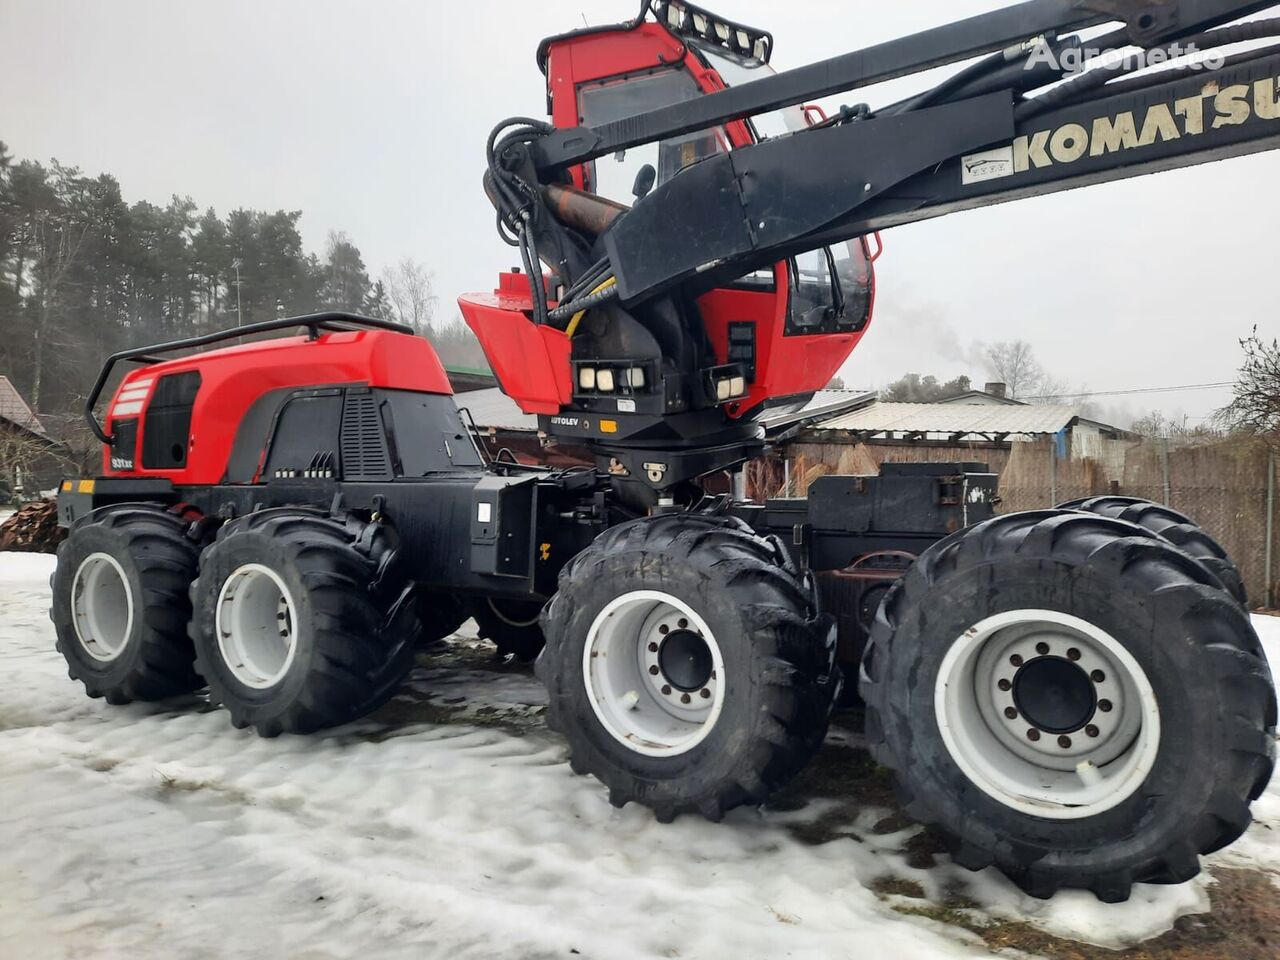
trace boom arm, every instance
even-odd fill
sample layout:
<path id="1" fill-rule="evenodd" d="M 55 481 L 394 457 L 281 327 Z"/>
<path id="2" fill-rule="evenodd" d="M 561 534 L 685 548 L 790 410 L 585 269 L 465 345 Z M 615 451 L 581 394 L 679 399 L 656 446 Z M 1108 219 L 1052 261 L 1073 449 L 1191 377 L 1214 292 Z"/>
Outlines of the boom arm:
<path id="1" fill-rule="evenodd" d="M 1270 3 L 1210 0 L 1035 0 L 595 128 L 549 131 L 507 145 L 509 168 L 533 169 L 539 182 L 550 182 L 567 166 L 633 146 L 993 52 L 936 89 L 882 111 L 847 110 L 827 124 L 702 160 L 661 185 L 612 226 L 603 238 L 609 269 L 617 285 L 603 294 L 633 305 L 686 282 L 706 289 L 790 255 L 886 227 L 995 203 L 1280 147 L 1280 48 L 1274 45 L 1225 59 L 1219 69 L 1185 67 L 1127 78 L 1125 68 L 1097 67 L 1033 97 L 1029 92 L 1053 85 L 1068 73 L 1032 58 L 1034 40 L 1046 39 L 1055 54 L 1082 43 L 1065 33 L 1121 20 L 1126 26 L 1093 42 L 1101 48 L 1137 44 L 1152 50 L 1193 41 L 1203 54 L 1240 41 L 1280 38 L 1280 19 L 1221 26 L 1274 6 Z M 663 0 L 654 4 L 659 17 L 679 4 Z"/>

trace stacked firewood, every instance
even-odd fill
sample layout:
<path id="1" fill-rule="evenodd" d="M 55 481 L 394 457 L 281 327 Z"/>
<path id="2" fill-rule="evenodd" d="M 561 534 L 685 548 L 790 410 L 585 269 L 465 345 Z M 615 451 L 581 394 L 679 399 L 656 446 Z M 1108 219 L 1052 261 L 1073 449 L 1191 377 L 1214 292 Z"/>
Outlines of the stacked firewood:
<path id="1" fill-rule="evenodd" d="M 44 553 L 53 553 L 66 535 L 65 529 L 58 526 L 56 500 L 46 499 L 26 504 L 0 525 L 0 551 L 10 551 Z"/>

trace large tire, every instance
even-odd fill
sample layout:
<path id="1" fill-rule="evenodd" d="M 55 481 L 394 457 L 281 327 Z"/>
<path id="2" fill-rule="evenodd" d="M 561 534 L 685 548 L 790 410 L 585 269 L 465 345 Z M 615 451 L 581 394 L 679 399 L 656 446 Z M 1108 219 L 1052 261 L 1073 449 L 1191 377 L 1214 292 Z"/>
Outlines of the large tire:
<path id="1" fill-rule="evenodd" d="M 1266 787 L 1274 764 L 1276 700 L 1266 659 L 1247 615 L 1200 563 L 1137 525 L 1077 512 L 1042 511 L 997 517 L 953 535 L 926 551 L 881 605 L 860 676 L 867 707 L 867 738 L 874 758 L 891 769 L 907 815 L 938 827 L 950 840 L 955 861 L 972 870 L 994 864 L 1031 895 L 1046 898 L 1062 887 L 1090 889 L 1105 902 L 1125 901 L 1134 882 L 1177 883 L 1199 872 L 1198 856 L 1233 842 L 1250 824 L 1249 805 Z"/>
<path id="2" fill-rule="evenodd" d="M 839 683 L 833 619 L 819 612 L 816 586 L 795 569 L 779 540 L 762 538 L 738 520 L 677 514 L 626 523 L 608 530 L 561 571 L 559 589 L 542 614 L 547 646 L 534 668 L 550 693 L 548 725 L 568 738 L 574 772 L 594 775 L 607 786 L 614 806 L 636 801 L 653 809 L 660 822 L 691 811 L 716 821 L 731 807 L 763 801 L 800 771 L 821 745 Z"/>
<path id="3" fill-rule="evenodd" d="M 533 662 L 544 648 L 545 639 L 540 620 L 543 603 L 536 601 L 517 601 L 486 597 L 473 599 L 467 610 L 477 623 L 479 637 L 494 642 L 499 658 L 510 656 L 521 662 Z"/>
<path id="4" fill-rule="evenodd" d="M 1241 574 L 1222 546 L 1189 517 L 1166 506 L 1142 499 L 1117 496 L 1101 496 L 1072 501 L 1061 505 L 1057 508 L 1087 512 L 1135 523 L 1168 540 L 1199 561 L 1220 580 L 1229 593 L 1243 606 L 1248 608 L 1247 594 Z"/>
<path id="5" fill-rule="evenodd" d="M 192 632 L 199 670 L 207 679 L 212 700 L 226 707 L 236 728 L 251 726 L 265 738 L 285 733 L 307 733 L 355 720 L 385 703 L 412 667 L 419 628 L 413 588 L 397 574 L 395 533 L 389 526 L 299 509 L 285 508 L 258 512 L 226 524 L 201 559 L 199 577 L 192 586 Z"/>
<path id="6" fill-rule="evenodd" d="M 196 573 L 199 547 L 187 534 L 191 521 L 157 504 L 118 504 L 94 511 L 77 521 L 57 551 L 58 564 L 51 578 L 52 604 L 50 614 L 57 638 L 57 648 L 67 661 L 70 678 L 82 681 L 89 696 L 105 698 L 110 704 L 159 700 L 196 690 L 205 685 L 193 666 L 194 651 L 186 630 L 191 613 L 187 590 Z"/>

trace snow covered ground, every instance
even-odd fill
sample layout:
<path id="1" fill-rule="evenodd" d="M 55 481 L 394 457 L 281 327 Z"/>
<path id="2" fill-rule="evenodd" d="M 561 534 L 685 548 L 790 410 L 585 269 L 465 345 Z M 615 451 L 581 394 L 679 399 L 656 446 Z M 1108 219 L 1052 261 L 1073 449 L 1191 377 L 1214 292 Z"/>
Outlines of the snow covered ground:
<path id="1" fill-rule="evenodd" d="M 1208 908 L 1211 876 L 1177 887 L 1138 887 L 1130 904 L 1105 906 L 1085 893 L 1065 893 L 1046 903 L 1025 898 L 993 870 L 974 875 L 955 867 L 892 810 L 883 784 L 850 732 L 836 728 L 812 772 L 765 812 L 738 810 L 717 826 L 686 817 L 664 828 L 641 808 L 612 809 L 596 782 L 570 774 L 562 743 L 541 725 L 542 694 L 527 668 L 498 665 L 465 637 L 423 660 L 408 691 L 371 720 L 321 736 L 267 741 L 231 728 L 224 713 L 193 697 L 181 703 L 108 707 L 68 680 L 47 619 L 49 557 L 0 554 L 0 957 L 244 958 L 607 957 L 857 958 L 879 960 L 990 955 L 981 939 L 959 926 L 903 912 L 922 904 L 961 903 L 976 921 L 1014 917 L 1055 935 L 1111 946 L 1131 944 L 1167 930 L 1179 916 Z M 1280 871 L 1280 782 L 1254 808 L 1256 823 L 1247 836 L 1208 865 Z M 1280 618 L 1256 618 L 1274 661 L 1280 664 Z"/>

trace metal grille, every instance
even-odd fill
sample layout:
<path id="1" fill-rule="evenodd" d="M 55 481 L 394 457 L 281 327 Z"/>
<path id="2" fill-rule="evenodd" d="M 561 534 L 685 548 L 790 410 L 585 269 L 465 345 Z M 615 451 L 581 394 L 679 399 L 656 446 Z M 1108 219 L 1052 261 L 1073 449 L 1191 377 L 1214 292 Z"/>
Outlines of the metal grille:
<path id="1" fill-rule="evenodd" d="M 341 429 L 341 461 L 344 480 L 382 480 L 391 478 L 390 459 L 376 398 L 370 392 L 356 393 L 348 391 L 344 405 Z"/>

